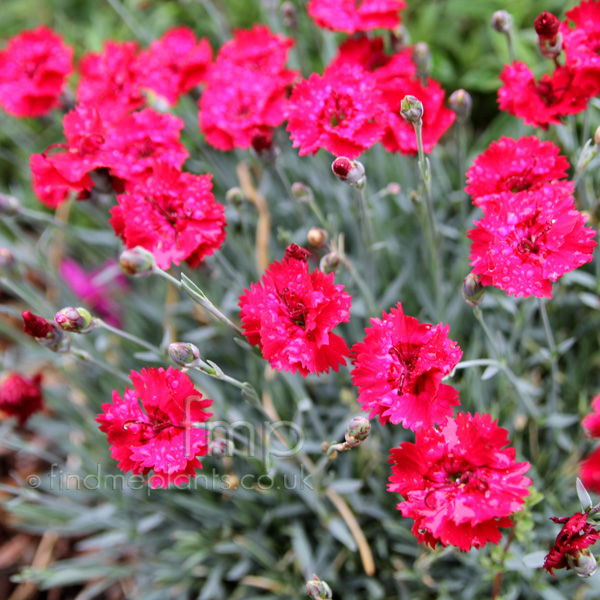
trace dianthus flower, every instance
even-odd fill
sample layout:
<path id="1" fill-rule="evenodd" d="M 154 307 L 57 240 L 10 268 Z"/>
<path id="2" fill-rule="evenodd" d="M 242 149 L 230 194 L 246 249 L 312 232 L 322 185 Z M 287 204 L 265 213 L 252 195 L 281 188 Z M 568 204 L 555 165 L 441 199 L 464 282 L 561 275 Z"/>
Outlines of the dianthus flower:
<path id="1" fill-rule="evenodd" d="M 346 64 L 327 68 L 322 76 L 313 73 L 308 80 L 302 80 L 296 84 L 291 95 L 288 108 L 288 130 L 294 143 L 292 147 L 300 147 L 299 155 L 316 154 L 322 147 L 336 156 L 344 156 L 354 158 L 377 142 L 383 133 L 385 125 L 384 114 L 384 106 L 374 78 L 359 66 Z"/>
<path id="2" fill-rule="evenodd" d="M 112 403 L 102 404 L 102 412 L 96 418 L 101 431 L 107 434 L 112 457 L 118 461 L 119 468 L 125 472 L 132 472 L 137 475 L 147 475 L 152 469 L 154 473 L 148 481 L 152 488 L 168 487 L 169 483 L 182 484 L 195 475 L 195 469 L 203 467 L 198 457 L 206 455 L 208 450 L 207 432 L 193 426 L 208 420 L 211 414 L 203 410 L 211 405 L 212 400 L 206 399 L 197 391 L 189 377 L 179 370 L 172 367 L 167 369 L 147 367 L 139 372 L 131 371 L 130 375 L 134 389 L 127 388 L 122 398 L 117 391 L 113 391 Z"/>
<path id="3" fill-rule="evenodd" d="M 256 139 L 257 145 L 263 145 L 265 140 L 270 141 L 273 129 L 284 121 L 289 87 L 297 76 L 297 72 L 285 68 L 288 51 L 293 41 L 282 36 L 271 33 L 267 26 L 257 26 L 250 30 L 237 30 L 234 34 L 234 39 L 226 43 L 219 52 L 215 63 L 208 72 L 206 86 L 199 103 L 200 127 L 210 145 L 224 151 L 236 148 L 249 148 Z"/>
<path id="4" fill-rule="evenodd" d="M 583 419 L 582 424 L 590 437 L 600 438 L 600 393 L 592 398 L 591 404 L 592 408 L 592 413 L 588 415 Z"/>
<path id="5" fill-rule="evenodd" d="M 20 426 L 24 426 L 31 415 L 38 411 L 42 410 L 44 404 L 41 387 L 42 375 L 38 373 L 31 378 L 25 376 L 18 373 L 12 373 L 5 379 L 0 387 L 0 410 L 6 414 L 17 418 Z"/>
<path id="6" fill-rule="evenodd" d="M 455 120 L 456 114 L 444 105 L 445 93 L 440 84 L 429 77 L 425 87 L 419 78 L 405 78 L 397 77 L 389 80 L 381 89 L 384 101 L 387 107 L 387 127 L 382 139 L 382 145 L 390 152 L 400 152 L 404 154 L 415 154 L 418 150 L 417 139 L 413 124 L 405 120 L 400 113 L 401 101 L 407 95 L 415 96 L 423 105 L 424 110 L 422 118 L 422 133 L 423 149 L 425 153 L 430 153 L 441 137 L 445 133 Z M 382 74 L 379 74 L 378 81 L 381 81 Z"/>
<path id="7" fill-rule="evenodd" d="M 32 313 L 29 310 L 22 312 L 23 324 L 23 331 L 28 335 L 35 338 L 39 344 L 53 351 L 59 351 L 68 349 L 68 340 L 66 340 L 64 332 L 54 323 Z"/>
<path id="8" fill-rule="evenodd" d="M 352 348 L 353 364 L 352 379 L 359 392 L 358 400 L 362 405 L 362 410 L 370 413 L 370 417 L 378 416 L 381 424 L 391 422 L 415 430 L 441 422 L 453 413 L 453 407 L 459 404 L 458 393 L 452 386 L 441 383 L 442 379 L 452 371 L 462 356 L 462 352 L 456 343 L 448 338 L 449 326 L 421 323 L 415 318 L 404 314 L 400 302 L 387 313 L 383 312 L 383 319 L 373 318 L 363 341 L 355 344 Z"/>
<path id="9" fill-rule="evenodd" d="M 343 64 L 358 65 L 376 77 L 379 85 L 397 77 L 410 78 L 416 75 L 416 67 L 411 58 L 411 47 L 391 55 L 386 54 L 384 50 L 384 41 L 382 37 L 370 38 L 364 35 L 358 38 L 352 37 L 347 39 L 340 45 L 337 55 L 330 65 L 338 67 Z"/>
<path id="10" fill-rule="evenodd" d="M 505 136 L 494 142 L 482 153 L 478 156 L 467 172 L 467 185 L 464 189 L 477 203 L 477 199 L 493 194 L 500 194 L 504 192 L 516 193 L 526 190 L 534 190 L 543 186 L 547 181 L 565 179 L 569 165 L 567 158 L 559 154 L 560 148 L 551 141 L 542 142 L 535 136 L 521 138 L 517 140 Z M 571 183 L 563 182 L 571 194 L 573 190 Z"/>
<path id="11" fill-rule="evenodd" d="M 565 13 L 567 20 L 574 22 L 575 28 L 571 29 L 566 23 L 562 24 L 561 31 L 563 38 L 563 46 L 566 58 L 566 64 L 580 73 L 582 78 L 592 87 L 596 89 L 596 94 L 600 86 L 600 54 L 600 2 L 591 0 L 581 2 L 578 6 Z"/>
<path id="12" fill-rule="evenodd" d="M 179 140 L 179 135 L 183 125 L 183 120 L 168 114 L 160 114 L 150 108 L 125 116 L 119 121 L 104 121 L 94 105 L 79 105 L 64 117 L 63 122 L 66 144 L 53 144 L 42 154 L 34 154 L 29 158 L 33 176 L 33 187 L 41 202 L 54 208 L 66 198 L 70 190 L 77 191 L 82 198 L 95 186 L 90 174 L 97 169 L 107 169 L 112 178 L 130 181 L 149 176 L 157 158 L 180 169 L 189 154 Z M 64 148 L 63 152 L 49 152 L 55 148 Z"/>
<path id="13" fill-rule="evenodd" d="M 45 26 L 40 26 L 30 31 L 25 31 L 10 39 L 5 49 L 0 52 L 0 107 L 17 117 L 34 117 L 47 114 L 51 109 L 58 105 L 58 99 L 63 89 L 66 78 L 72 71 L 72 61 L 73 49 L 65 45 L 61 37 Z"/>
<path id="14" fill-rule="evenodd" d="M 571 114 L 576 114 L 586 109 L 588 100 L 596 94 L 595 87 L 578 71 L 567 66 L 557 67 L 553 72 L 552 76 L 545 75 L 537 82 L 530 70 L 524 63 L 516 61 L 511 65 L 506 65 L 499 77 L 504 84 L 498 91 L 499 109 L 523 119 L 526 124 L 547 129 L 550 124 L 561 124 L 561 117 Z"/>
<path id="15" fill-rule="evenodd" d="M 600 447 L 598 447 L 581 462 L 579 470 L 579 477 L 587 489 L 600 494 Z"/>
<path id="16" fill-rule="evenodd" d="M 137 60 L 137 44 L 133 42 L 127 42 L 119 43 L 107 41 L 101 53 L 89 53 L 82 58 L 79 65 L 80 79 L 76 94 L 77 100 L 83 104 L 92 103 L 98 108 L 104 120 L 117 121 L 130 112 L 144 105 L 145 99 L 141 92 L 141 77 L 140 66 Z"/>
<path id="17" fill-rule="evenodd" d="M 336 372 L 340 364 L 344 364 L 349 351 L 344 339 L 331 332 L 339 323 L 349 321 L 351 298 L 343 289 L 343 285 L 335 285 L 333 272 L 328 275 L 317 269 L 310 274 L 306 256 L 291 249 L 281 262 L 272 262 L 259 283 L 252 283 L 250 290 L 246 289 L 240 297 L 241 316 L 244 333 L 251 345 L 258 346 L 273 368 L 293 372 L 299 371 L 304 377 L 309 373 L 328 372 L 331 367 Z"/>
<path id="18" fill-rule="evenodd" d="M 128 280 L 123 274 L 115 261 L 108 260 L 101 268 L 88 272 L 77 262 L 71 259 L 63 259 L 59 267 L 59 274 L 65 283 L 77 297 L 84 301 L 94 315 L 112 325 L 119 327 L 121 322 L 120 320 L 121 306 L 115 299 L 115 294 L 126 289 L 128 285 Z"/>
<path id="19" fill-rule="evenodd" d="M 117 235 L 121 237 L 128 249 L 141 246 L 153 254 L 159 267 L 165 269 L 184 260 L 194 268 L 206 257 L 214 253 L 222 244 L 225 238 L 225 226 L 224 207 L 216 202 L 212 193 L 212 176 L 182 173 L 168 164 L 159 162 L 155 165 L 152 175 L 145 180 L 129 185 L 126 193 L 117 196 L 118 205 L 111 209 L 112 217 L 110 222 Z"/>
<path id="20" fill-rule="evenodd" d="M 397 506 L 404 517 L 415 519 L 412 531 L 419 543 L 424 542 L 433 548 L 439 543 L 443 546 L 452 545 L 466 552 L 473 547 L 480 548 L 489 542 L 496 544 L 501 540 L 500 527 L 512 527 L 510 515 L 520 510 L 525 500 L 531 480 L 523 475 L 530 467 L 528 462 L 515 462 L 515 451 L 507 437 L 508 431 L 498 426 L 488 414 L 476 415 L 458 413 L 455 419 L 450 418 L 440 427 L 431 426 L 417 432 L 415 443 L 407 442 L 392 450 L 389 458 L 393 473 L 389 480 L 388 491 L 401 493 L 405 500 Z"/>
<path id="21" fill-rule="evenodd" d="M 355 0 L 310 0 L 308 7 L 308 12 L 317 25 L 335 31 L 342 31 L 350 34 L 360 31 L 366 31 L 378 28 L 387 29 L 393 29 L 400 24 L 399 11 L 405 8 L 406 4 L 403 0 L 363 0 L 359 2 Z"/>
<path id="22" fill-rule="evenodd" d="M 143 88 L 147 88 L 164 98 L 172 105 L 176 103 L 179 97 L 192 89 L 204 80 L 212 59 L 212 49 L 207 39 L 203 38 L 198 42 L 194 33 L 190 28 L 182 26 L 173 28 L 166 32 L 161 39 L 152 42 L 149 49 L 141 52 L 137 60 L 138 69 L 140 73 L 140 83 Z"/>
<path id="23" fill-rule="evenodd" d="M 600 538 L 600 534 L 591 523 L 587 523 L 587 513 L 576 513 L 569 517 L 551 517 L 552 522 L 564 524 L 550 552 L 545 558 L 543 567 L 554 577 L 553 569 L 568 568 L 573 568 L 581 574 L 579 567 L 581 554 L 586 555 L 586 549 L 596 543 Z M 583 574 L 589 577 L 595 569 L 595 559 L 593 571 Z"/>
<path id="24" fill-rule="evenodd" d="M 494 202 L 486 206 L 485 215 L 467 235 L 472 241 L 470 258 L 474 273 L 479 274 L 482 286 L 492 285 L 518 297 L 552 297 L 552 283 L 558 280 L 562 275 L 591 261 L 596 242 L 592 241 L 596 231 L 589 227 L 585 227 L 586 217 L 576 210 L 571 192 L 559 182 L 549 182 L 534 191 L 525 191 L 514 194 L 505 192 L 497 196 Z"/>

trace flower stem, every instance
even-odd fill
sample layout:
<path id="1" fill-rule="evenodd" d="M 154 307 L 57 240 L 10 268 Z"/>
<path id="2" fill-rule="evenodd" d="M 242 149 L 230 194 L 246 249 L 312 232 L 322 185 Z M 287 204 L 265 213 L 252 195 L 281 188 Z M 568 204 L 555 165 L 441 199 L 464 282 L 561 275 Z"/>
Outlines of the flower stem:
<path id="1" fill-rule="evenodd" d="M 361 218 L 363 225 L 362 229 L 363 233 L 363 240 L 368 252 L 370 253 L 373 240 L 373 233 L 370 220 L 367 201 L 365 192 L 366 184 L 366 177 L 364 183 L 356 188 L 358 192 Z"/>
<path id="2" fill-rule="evenodd" d="M 94 357 L 86 351 L 75 348 L 71 348 L 70 353 L 72 355 L 83 362 L 92 363 L 109 373 L 127 383 L 131 383 L 130 378 L 126 375 L 118 370 Z"/>
<path id="3" fill-rule="evenodd" d="M 124 339 L 134 342 L 150 351 L 154 353 L 159 357 L 163 356 L 166 353 L 158 347 L 149 343 L 142 339 L 134 335 L 124 331 L 109 324 L 97 317 L 94 318 L 94 323 L 96 327 L 100 327 Z"/>
<path id="4" fill-rule="evenodd" d="M 558 373 L 557 350 L 553 334 L 546 309 L 545 302 L 542 298 L 539 298 L 540 313 L 542 320 L 550 354 L 551 366 L 551 377 L 550 410 L 553 411 L 557 409 L 558 393 Z"/>
<path id="5" fill-rule="evenodd" d="M 506 35 L 507 45 L 509 60 L 511 64 L 514 63 L 515 59 L 515 54 L 514 49 L 511 32 L 507 31 L 505 35 Z"/>
<path id="6" fill-rule="evenodd" d="M 345 266 L 361 291 L 364 298 L 367 310 L 369 315 L 374 316 L 378 313 L 377 307 L 370 288 L 369 288 L 356 269 L 353 264 L 345 255 L 343 258 Z"/>

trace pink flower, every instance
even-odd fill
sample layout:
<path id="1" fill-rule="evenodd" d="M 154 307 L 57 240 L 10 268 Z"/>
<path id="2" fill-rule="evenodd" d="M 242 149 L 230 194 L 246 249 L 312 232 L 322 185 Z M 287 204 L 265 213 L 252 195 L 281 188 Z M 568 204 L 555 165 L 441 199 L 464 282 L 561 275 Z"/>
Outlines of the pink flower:
<path id="1" fill-rule="evenodd" d="M 328 372 L 331 367 L 336 372 L 340 364 L 344 364 L 349 351 L 345 341 L 339 336 L 331 332 L 338 323 L 349 321 L 351 298 L 341 285 L 335 285 L 333 273 L 327 275 L 317 269 L 310 273 L 305 255 L 301 258 L 292 248 L 282 262 L 272 262 L 259 283 L 253 283 L 250 290 L 246 289 L 240 297 L 241 318 L 245 335 L 252 346 L 258 346 L 273 368 L 294 373 L 298 370 L 304 377 L 309 373 Z"/>
<path id="2" fill-rule="evenodd" d="M 128 286 L 128 282 L 120 270 L 117 263 L 109 260 L 99 269 L 89 272 L 83 269 L 75 260 L 65 259 L 61 263 L 59 269 L 60 276 L 74 294 L 90 307 L 92 313 L 112 325 L 119 327 L 121 308 L 114 298 L 115 292 L 124 291 Z"/>
<path id="3" fill-rule="evenodd" d="M 212 193 L 212 175 L 197 176 L 179 171 L 167 163 L 157 162 L 151 175 L 145 180 L 130 185 L 126 193 L 117 197 L 118 205 L 111 209 L 112 216 L 110 223 L 129 249 L 140 245 L 153 253 L 159 268 L 168 269 L 172 263 L 178 264 L 185 259 L 193 268 L 220 248 L 225 238 L 225 226 L 224 207 L 216 202 Z"/>
<path id="4" fill-rule="evenodd" d="M 310 0 L 308 7 L 308 12 L 317 25 L 336 31 L 342 31 L 350 34 L 360 31 L 366 31 L 377 28 L 393 29 L 400 24 L 399 11 L 405 8 L 406 4 L 403 0 L 362 0 L 358 2 L 354 0 Z"/>
<path id="5" fill-rule="evenodd" d="M 41 202 L 54 208 L 66 198 L 70 189 L 79 193 L 82 198 L 95 186 L 90 174 L 97 169 L 108 169 L 110 177 L 128 181 L 133 181 L 150 175 L 157 159 L 180 169 L 188 156 L 187 151 L 178 138 L 183 125 L 183 120 L 168 114 L 161 114 L 149 108 L 124 116 L 121 120 L 105 122 L 94 105 L 77 105 L 62 121 L 67 143 L 53 145 L 43 154 L 34 154 L 29 158 L 33 176 L 33 186 Z M 54 148 L 64 148 L 64 152 L 49 152 Z"/>
<path id="6" fill-rule="evenodd" d="M 422 102 L 424 110 L 422 120 L 422 131 L 423 149 L 425 153 L 430 153 L 441 137 L 449 128 L 456 118 L 456 114 L 444 105 L 445 93 L 438 82 L 428 77 L 426 86 L 416 77 L 411 79 L 407 78 L 395 77 L 385 83 L 382 89 L 383 99 L 387 107 L 387 127 L 382 139 L 382 145 L 390 152 L 400 152 L 404 154 L 415 154 L 418 149 L 417 139 L 413 125 L 405 120 L 400 113 L 400 105 L 403 98 L 407 95 L 412 95 Z M 380 72 L 378 79 L 383 78 Z"/>
<path id="7" fill-rule="evenodd" d="M 20 426 L 24 426 L 31 415 L 38 411 L 42 410 L 44 404 L 41 387 L 42 375 L 38 373 L 31 378 L 25 376 L 18 373 L 12 373 L 5 379 L 0 387 L 0 410 L 6 414 L 17 418 Z"/>
<path id="8" fill-rule="evenodd" d="M 598 447 L 580 463 L 579 476 L 585 487 L 590 490 L 600 494 L 600 447 Z"/>
<path id="9" fill-rule="evenodd" d="M 73 49 L 65 45 L 61 37 L 45 26 L 40 26 L 33 30 L 25 31 L 10 39 L 5 49 L 0 52 L 0 107 L 17 117 L 34 117 L 44 115 L 57 105 L 67 77 L 72 71 L 72 61 Z"/>
<path id="10" fill-rule="evenodd" d="M 448 338 L 449 326 L 425 324 L 403 313 L 402 306 L 400 302 L 387 314 L 383 312 L 383 319 L 371 318 L 371 328 L 365 329 L 366 334 L 363 342 L 356 343 L 352 348 L 353 364 L 352 379 L 359 392 L 358 400 L 362 405 L 362 410 L 370 413 L 369 417 L 379 416 L 380 423 L 392 422 L 414 430 L 443 422 L 446 417 L 452 415 L 454 406 L 459 404 L 458 393 L 453 387 L 441 383 L 443 378 L 451 372 L 460 360 L 462 352 L 456 343 Z"/>
<path id="11" fill-rule="evenodd" d="M 493 142 L 474 162 L 467 172 L 467 184 L 465 191 L 475 199 L 475 204 L 479 205 L 477 199 L 492 194 L 500 194 L 504 192 L 516 193 L 526 190 L 535 190 L 551 180 L 558 180 L 566 178 L 569 165 L 568 160 L 560 154 L 559 146 L 550 141 L 542 142 L 535 136 L 521 138 L 517 140 L 505 136 Z M 568 191 L 572 193 L 572 186 Z"/>
<path id="12" fill-rule="evenodd" d="M 554 544 L 549 553 L 545 558 L 543 567 L 554 577 L 553 569 L 567 568 L 567 570 L 571 568 L 570 560 L 576 559 L 584 550 L 593 545 L 600 539 L 600 532 L 591 524 L 587 522 L 587 513 L 576 513 L 569 517 L 550 517 L 556 523 L 564 524 L 556 539 Z"/>
<path id="13" fill-rule="evenodd" d="M 80 79 L 76 94 L 78 101 L 83 104 L 93 104 L 97 107 L 105 121 L 117 121 L 133 110 L 139 108 L 145 104 L 145 99 L 141 93 L 141 77 L 140 66 L 137 60 L 137 44 L 133 42 L 127 42 L 119 43 L 107 41 L 102 53 L 89 53 L 82 58 L 79 65 Z"/>
<path id="14" fill-rule="evenodd" d="M 187 375 L 170 366 L 166 371 L 161 368 L 145 368 L 140 373 L 130 371 L 134 389 L 127 388 L 122 398 L 117 391 L 113 391 L 112 403 L 103 403 L 101 412 L 96 419 L 102 432 L 107 434 L 112 457 L 118 461 L 119 468 L 125 472 L 132 472 L 137 475 L 147 475 L 151 470 L 155 473 L 148 481 L 153 488 L 160 487 L 167 488 L 170 482 L 179 485 L 195 475 L 195 469 L 203 467 L 198 457 L 206 456 L 208 447 L 207 432 L 192 425 L 207 421 L 211 415 L 203 410 L 211 405 L 212 400 L 202 398 Z"/>
<path id="15" fill-rule="evenodd" d="M 161 39 L 153 41 L 148 50 L 140 52 L 137 62 L 137 68 L 140 73 L 140 85 L 153 91 L 164 98 L 172 105 L 176 103 L 179 97 L 192 89 L 204 80 L 212 59 L 212 50 L 208 40 L 204 37 L 198 42 L 193 31 L 186 27 L 182 26 L 173 28 L 166 32 Z"/>
<path id="16" fill-rule="evenodd" d="M 596 94 L 595 87 L 579 72 L 566 66 L 556 68 L 551 76 L 545 75 L 538 81 L 535 80 L 533 74 L 525 64 L 516 61 L 511 65 L 506 65 L 500 77 L 504 84 L 498 91 L 499 108 L 523 119 L 526 124 L 547 129 L 549 124 L 561 124 L 561 117 L 570 114 L 576 114 L 586 109 L 588 100 Z"/>
<path id="17" fill-rule="evenodd" d="M 443 546 L 452 545 L 465 552 L 473 547 L 480 548 L 489 542 L 497 544 L 501 538 L 500 527 L 512 527 L 512 522 L 508 517 L 522 508 L 531 480 L 523 475 L 530 467 L 528 462 L 519 463 L 515 461 L 515 449 L 508 446 L 507 430 L 501 428 L 486 414 L 458 413 L 455 419 L 448 418 L 441 427 L 430 426 L 417 432 L 415 443 L 407 442 L 392 450 L 389 458 L 393 473 L 389 480 L 388 491 L 401 493 L 405 500 L 397 505 L 404 517 L 415 519 L 412 531 L 419 543 L 424 542 L 433 548 L 439 543 Z"/>
<path id="18" fill-rule="evenodd" d="M 290 39 L 271 33 L 267 27 L 256 25 L 251 31 L 237 30 L 234 35 L 234 39 L 226 43 L 220 50 L 215 63 L 208 73 L 206 86 L 199 103 L 200 127 L 208 143 L 221 150 L 250 147 L 255 139 L 260 146 L 264 139 L 270 139 L 273 129 L 284 121 L 289 87 L 297 76 L 297 72 L 286 69 L 285 64 L 289 48 L 294 43 Z"/>
<path id="19" fill-rule="evenodd" d="M 591 403 L 592 409 L 592 413 L 588 415 L 583 419 L 582 424 L 587 433 L 587 435 L 593 438 L 600 438 L 600 394 L 593 397 Z"/>
<path id="20" fill-rule="evenodd" d="M 288 127 L 294 147 L 300 147 L 299 155 L 316 154 L 322 147 L 337 156 L 355 157 L 379 141 L 385 126 L 384 109 L 375 79 L 358 65 L 344 64 L 327 68 L 322 76 L 313 73 L 308 80 L 300 80 L 293 89 L 288 108 Z"/>
<path id="21" fill-rule="evenodd" d="M 570 190 L 559 182 L 550 182 L 535 190 L 516 193 L 505 192 L 497 196 L 492 204 L 486 205 L 485 214 L 466 235 L 472 240 L 470 259 L 474 274 L 479 274 L 482 286 L 491 285 L 504 290 L 510 295 L 521 296 L 552 297 L 552 283 L 558 280 L 562 275 L 591 261 L 596 242 L 592 241 L 596 231 L 585 226 L 586 217 L 576 210 Z"/>

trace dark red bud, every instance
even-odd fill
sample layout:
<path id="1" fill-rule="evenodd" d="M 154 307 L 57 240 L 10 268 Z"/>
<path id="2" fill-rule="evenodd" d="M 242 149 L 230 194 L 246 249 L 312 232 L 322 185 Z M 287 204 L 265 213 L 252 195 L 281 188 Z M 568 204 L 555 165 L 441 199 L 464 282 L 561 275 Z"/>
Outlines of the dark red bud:
<path id="1" fill-rule="evenodd" d="M 53 324 L 43 318 L 33 314 L 29 310 L 21 313 L 24 321 L 23 331 L 30 336 L 38 338 L 44 338 L 55 331 Z"/>
<path id="2" fill-rule="evenodd" d="M 355 168 L 355 164 L 350 159 L 343 157 L 335 159 L 332 165 L 332 169 L 335 175 L 341 179 L 346 179 L 353 168 Z"/>
<path id="3" fill-rule="evenodd" d="M 302 261 L 308 263 L 308 256 L 310 255 L 310 251 L 300 247 L 296 244 L 292 244 L 287 247 L 283 260 L 286 261 L 290 259 L 294 259 Z"/>
<path id="4" fill-rule="evenodd" d="M 543 39 L 553 39 L 559 31 L 560 23 L 559 19 L 551 13 L 544 11 L 535 19 L 534 24 L 535 30 L 539 37 Z"/>

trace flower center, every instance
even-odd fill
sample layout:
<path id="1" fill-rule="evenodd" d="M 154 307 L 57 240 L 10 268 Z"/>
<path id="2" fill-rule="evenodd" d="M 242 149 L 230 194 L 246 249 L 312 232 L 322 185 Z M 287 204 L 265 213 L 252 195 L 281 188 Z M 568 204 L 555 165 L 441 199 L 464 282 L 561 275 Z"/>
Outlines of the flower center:
<path id="1" fill-rule="evenodd" d="M 403 392 L 403 388 L 407 377 L 410 379 L 418 361 L 421 345 L 408 342 L 400 342 L 389 349 L 388 353 L 396 360 L 392 363 L 388 377 L 388 383 L 393 386 L 398 388 L 397 391 L 400 396 Z"/>
<path id="2" fill-rule="evenodd" d="M 152 423 L 140 420 L 128 420 L 123 423 L 123 429 L 126 430 L 133 425 L 138 425 L 142 427 L 144 431 L 141 441 L 146 442 L 154 438 L 166 429 L 170 428 L 181 429 L 185 429 L 184 425 L 177 425 L 168 420 L 165 421 Z"/>
<path id="3" fill-rule="evenodd" d="M 536 223 L 535 220 L 536 216 L 523 228 L 522 235 L 516 246 L 517 252 L 521 254 L 539 254 L 541 247 L 541 243 L 546 235 L 551 229 L 554 223 L 554 221 L 543 223 Z"/>
<path id="4" fill-rule="evenodd" d="M 305 329 L 305 317 L 306 307 L 301 297 L 292 290 L 286 287 L 280 295 L 280 297 L 287 310 L 290 319 L 297 325 Z"/>
<path id="5" fill-rule="evenodd" d="M 341 95 L 334 91 L 333 90 L 325 102 L 323 113 L 324 119 L 329 121 L 329 122 L 332 127 L 336 127 L 350 116 L 353 106 L 352 100 L 348 94 L 341 94 Z"/>

